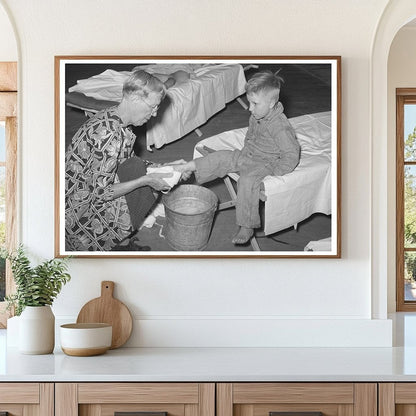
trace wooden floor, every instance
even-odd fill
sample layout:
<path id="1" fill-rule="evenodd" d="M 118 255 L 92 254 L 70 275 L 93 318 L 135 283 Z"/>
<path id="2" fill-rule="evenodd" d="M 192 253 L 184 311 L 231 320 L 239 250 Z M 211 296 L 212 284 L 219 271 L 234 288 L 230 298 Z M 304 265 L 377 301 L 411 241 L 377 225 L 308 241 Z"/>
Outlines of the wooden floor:
<path id="1" fill-rule="evenodd" d="M 261 69 L 282 70 L 278 73 L 286 80 L 283 85 L 280 99 L 284 106 L 286 115 L 290 118 L 301 115 L 331 110 L 330 65 L 299 65 L 287 64 L 277 66 L 261 66 Z M 150 152 L 146 149 L 144 128 L 134 130 L 137 136 L 135 151 L 140 157 L 156 162 L 163 163 L 179 159 L 191 160 L 194 146 L 201 140 L 224 131 L 248 126 L 249 113 L 237 101 L 228 103 L 226 108 L 212 117 L 207 123 L 200 127 L 204 136 L 200 137 L 194 132 L 190 133 L 181 139 Z M 322 214 L 316 214 L 299 224 L 296 231 L 292 227 L 267 237 L 258 238 L 258 242 L 262 251 L 302 251 L 309 241 L 319 240 L 331 236 L 331 218 Z M 231 238 L 236 232 L 234 208 L 216 213 L 212 231 L 206 251 L 252 251 L 251 245 L 236 246 L 231 243 Z M 138 236 L 141 244 L 150 246 L 153 251 L 172 251 L 163 235 L 164 218 L 158 217 L 155 225 L 151 229 L 143 228 L 139 231 Z M 84 113 L 67 107 L 66 112 L 66 131 L 68 138 L 72 136 L 85 119 Z M 215 192 L 221 202 L 229 199 L 228 193 L 221 179 L 206 186 Z M 251 70 L 246 73 L 247 79 L 257 70 Z M 187 183 L 193 183 L 192 179 Z M 76 73 L 71 76 L 76 77 Z"/>

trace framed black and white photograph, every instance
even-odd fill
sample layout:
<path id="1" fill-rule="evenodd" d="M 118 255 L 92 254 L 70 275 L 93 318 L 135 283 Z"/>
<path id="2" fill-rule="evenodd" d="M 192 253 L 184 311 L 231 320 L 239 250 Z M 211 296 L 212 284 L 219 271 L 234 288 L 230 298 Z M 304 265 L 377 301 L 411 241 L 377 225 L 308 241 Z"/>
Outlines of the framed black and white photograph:
<path id="1" fill-rule="evenodd" d="M 250 257 L 339 258 L 341 254 L 340 174 L 341 170 L 341 58 L 336 56 L 278 57 L 133 57 L 56 56 L 55 61 L 55 144 L 56 167 L 55 188 L 55 256 L 60 257 L 70 255 L 81 257 Z"/>

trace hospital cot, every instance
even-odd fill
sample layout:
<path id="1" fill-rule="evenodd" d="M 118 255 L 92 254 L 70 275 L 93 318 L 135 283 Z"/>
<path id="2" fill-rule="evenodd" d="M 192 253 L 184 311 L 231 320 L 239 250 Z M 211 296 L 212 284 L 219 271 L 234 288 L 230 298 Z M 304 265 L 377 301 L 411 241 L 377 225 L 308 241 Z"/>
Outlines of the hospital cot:
<path id="1" fill-rule="evenodd" d="M 153 147 L 158 148 L 177 140 L 195 130 L 200 137 L 201 133 L 198 129 L 211 117 L 225 107 L 227 103 L 239 98 L 245 91 L 246 80 L 243 66 L 239 64 L 150 64 L 137 67 L 152 73 L 168 74 L 181 69 L 190 73 L 190 79 L 175 85 L 167 90 L 167 96 L 162 102 L 157 116 L 147 122 L 146 144 L 149 151 Z M 129 75 L 129 71 L 115 71 L 110 68 L 103 72 L 87 79 L 80 80 L 74 85 L 70 87 L 66 96 L 66 105 L 84 110 L 88 114 L 116 104 L 121 100 L 123 83 Z M 243 101 L 239 102 L 244 106 Z"/>
<path id="2" fill-rule="evenodd" d="M 291 118 L 289 120 L 294 128 L 301 148 L 300 162 L 293 172 L 282 176 L 268 176 L 263 180 L 261 198 L 264 202 L 264 213 L 262 235 L 270 235 L 293 226 L 308 218 L 315 213 L 321 213 L 331 216 L 333 203 L 332 186 L 333 166 L 331 162 L 332 145 L 331 112 L 322 112 Z M 242 128 L 221 133 L 198 142 L 194 149 L 194 158 L 203 156 L 208 149 L 217 150 L 242 149 L 247 128 Z M 224 180 L 232 200 L 220 204 L 220 209 L 228 208 L 234 205 L 236 195 L 232 181 L 238 181 L 238 174 L 230 173 Z M 254 235 L 251 243 L 254 250 L 261 250 Z"/>

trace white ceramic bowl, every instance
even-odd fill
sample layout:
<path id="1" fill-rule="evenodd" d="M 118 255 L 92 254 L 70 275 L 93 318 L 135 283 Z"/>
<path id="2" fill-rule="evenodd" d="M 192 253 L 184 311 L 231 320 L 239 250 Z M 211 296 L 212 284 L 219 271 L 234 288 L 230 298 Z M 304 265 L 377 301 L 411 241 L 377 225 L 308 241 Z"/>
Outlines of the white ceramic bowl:
<path id="1" fill-rule="evenodd" d="M 65 354 L 75 356 L 89 356 L 102 354 L 110 348 L 112 339 L 112 326 L 105 323 L 72 323 L 70 324 L 65 324 L 60 326 L 60 336 L 61 348 Z"/>

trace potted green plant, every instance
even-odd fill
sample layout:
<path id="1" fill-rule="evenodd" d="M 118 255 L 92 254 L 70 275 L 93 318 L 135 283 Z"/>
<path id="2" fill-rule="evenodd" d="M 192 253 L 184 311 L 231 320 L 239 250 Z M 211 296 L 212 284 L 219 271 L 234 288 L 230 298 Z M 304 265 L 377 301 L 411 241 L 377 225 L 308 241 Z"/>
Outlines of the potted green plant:
<path id="1" fill-rule="evenodd" d="M 67 258 L 46 260 L 36 266 L 32 266 L 23 246 L 19 246 L 16 250 L 2 254 L 10 261 L 11 268 L 16 286 L 16 292 L 5 297 L 9 310 L 14 310 L 14 314 L 19 316 L 19 349 L 22 353 L 33 354 L 42 354 L 51 353 L 54 348 L 55 320 L 51 306 L 64 285 L 71 279 L 68 270 Z"/>

